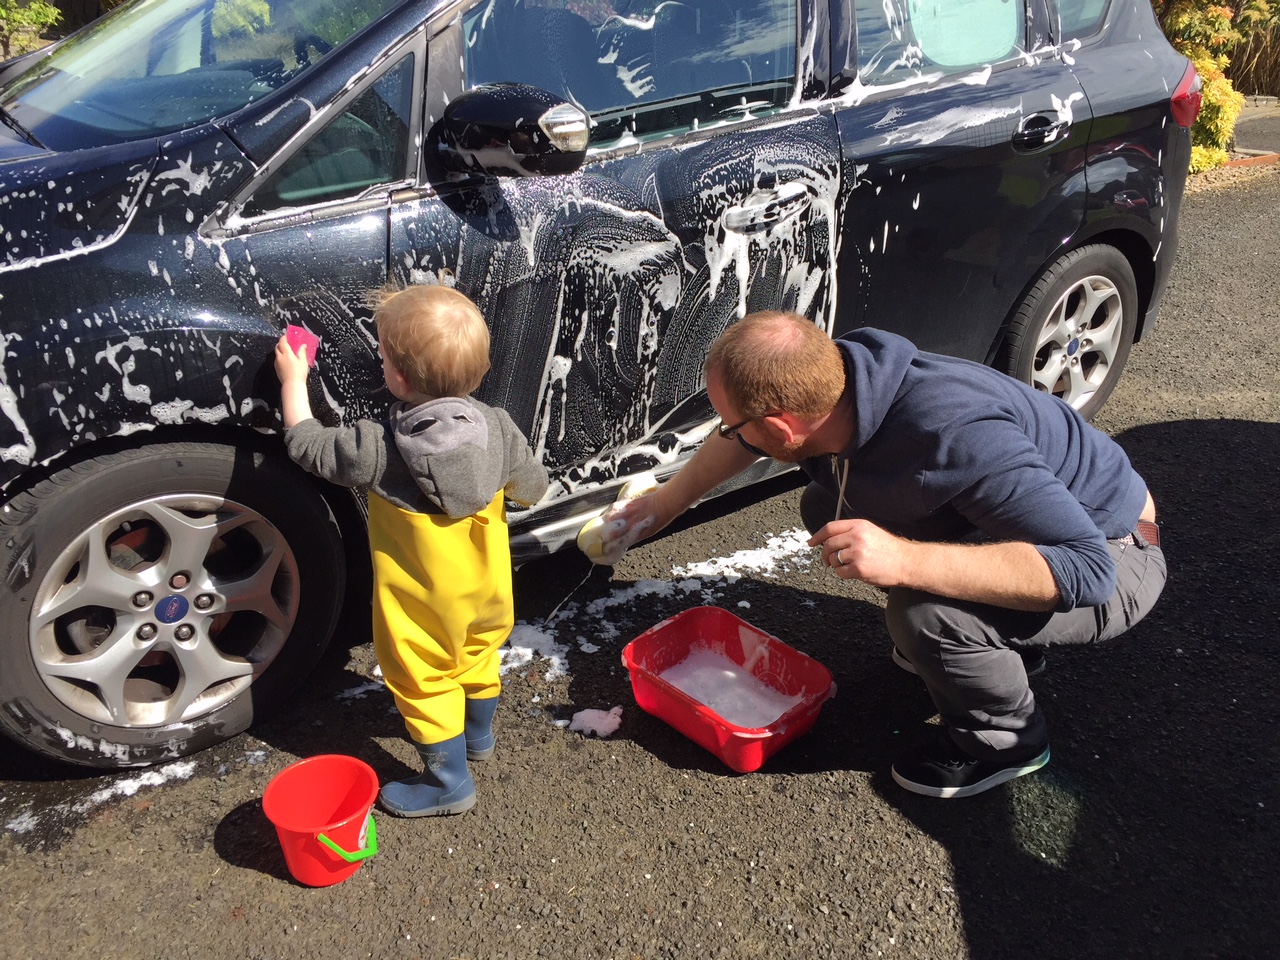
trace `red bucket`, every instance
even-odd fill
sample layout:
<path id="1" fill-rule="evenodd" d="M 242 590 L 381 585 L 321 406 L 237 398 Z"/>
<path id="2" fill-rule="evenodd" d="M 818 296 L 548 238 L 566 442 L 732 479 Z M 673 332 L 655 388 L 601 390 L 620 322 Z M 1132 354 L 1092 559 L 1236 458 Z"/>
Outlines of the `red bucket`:
<path id="1" fill-rule="evenodd" d="M 315 887 L 337 884 L 352 875 L 365 860 L 377 853 L 376 827 L 370 812 L 380 789 L 375 771 L 363 761 L 344 755 L 321 755 L 295 762 L 276 775 L 268 785 L 263 796 L 263 811 L 276 828 L 289 872 L 300 883 Z"/>

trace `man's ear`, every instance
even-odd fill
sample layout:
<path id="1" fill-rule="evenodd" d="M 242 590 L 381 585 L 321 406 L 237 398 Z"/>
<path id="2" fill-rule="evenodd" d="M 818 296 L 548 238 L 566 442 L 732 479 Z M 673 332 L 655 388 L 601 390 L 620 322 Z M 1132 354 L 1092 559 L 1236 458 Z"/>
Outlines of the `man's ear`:
<path id="1" fill-rule="evenodd" d="M 814 435 L 822 424 L 821 420 L 814 420 L 791 413 L 772 413 L 759 419 L 770 425 L 782 435 L 783 443 L 792 444 L 800 443 Z"/>
<path id="2" fill-rule="evenodd" d="M 790 444 L 801 438 L 806 437 L 812 432 L 812 426 L 807 419 L 785 412 L 762 416 L 761 422 L 768 424 L 775 430 L 779 432 L 784 442 Z"/>

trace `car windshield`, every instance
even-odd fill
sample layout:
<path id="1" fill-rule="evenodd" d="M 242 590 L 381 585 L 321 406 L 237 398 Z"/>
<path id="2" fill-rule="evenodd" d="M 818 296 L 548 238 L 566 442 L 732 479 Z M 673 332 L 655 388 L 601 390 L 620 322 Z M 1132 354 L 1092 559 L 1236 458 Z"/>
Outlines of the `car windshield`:
<path id="1" fill-rule="evenodd" d="M 0 90 L 0 107 L 43 145 L 52 149 L 84 148 L 161 135 L 229 114 L 284 84 L 402 0 L 135 0 L 75 35 Z"/>

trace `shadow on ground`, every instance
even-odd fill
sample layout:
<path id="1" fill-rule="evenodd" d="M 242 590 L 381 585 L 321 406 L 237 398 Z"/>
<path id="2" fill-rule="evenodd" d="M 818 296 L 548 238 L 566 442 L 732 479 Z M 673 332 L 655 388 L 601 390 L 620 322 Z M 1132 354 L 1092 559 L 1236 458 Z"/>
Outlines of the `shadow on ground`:
<path id="1" fill-rule="evenodd" d="M 1045 772 L 975 798 L 944 803 L 906 794 L 881 770 L 876 774 L 885 799 L 949 850 L 972 960 L 1062 957 L 1259 958 L 1276 956 L 1280 927 L 1273 901 L 1280 870 L 1280 742 L 1276 693 L 1280 664 L 1274 619 L 1280 604 L 1275 551 L 1280 535 L 1274 492 L 1280 463 L 1280 425 L 1242 421 L 1185 421 L 1140 427 L 1119 436 L 1157 499 L 1171 578 L 1154 612 L 1126 637 L 1097 649 L 1053 651 L 1048 674 L 1033 685 L 1051 717 L 1054 759 Z"/>
<path id="2" fill-rule="evenodd" d="M 1153 613 L 1125 638 L 1096 648 L 1055 650 L 1034 687 L 1051 720 L 1054 760 L 1045 771 L 974 798 L 944 802 L 910 795 L 893 783 L 888 770 L 899 749 L 920 733 L 934 710 L 920 683 L 891 664 L 881 609 L 873 603 L 762 582 L 739 584 L 751 607 L 742 616 L 825 663 L 842 691 L 826 705 L 813 731 L 767 762 L 762 770 L 777 793 L 796 783 L 788 774 L 864 770 L 885 802 L 943 846 L 950 857 L 971 960 L 1039 958 L 1260 958 L 1276 956 L 1280 927 L 1272 902 L 1280 873 L 1280 733 L 1275 710 L 1280 657 L 1273 621 L 1280 606 L 1280 565 L 1274 557 L 1280 526 L 1273 494 L 1280 465 L 1280 424 L 1213 420 L 1165 423 L 1133 429 L 1119 436 L 1156 496 L 1171 573 L 1165 593 Z M 632 709 L 619 732 L 672 769 L 734 776 L 719 760 L 654 718 Z M 634 703 L 625 671 L 599 658 L 575 661 L 570 700 L 579 704 Z M 694 603 L 688 596 L 654 596 L 615 614 L 616 625 L 629 637 Z"/>

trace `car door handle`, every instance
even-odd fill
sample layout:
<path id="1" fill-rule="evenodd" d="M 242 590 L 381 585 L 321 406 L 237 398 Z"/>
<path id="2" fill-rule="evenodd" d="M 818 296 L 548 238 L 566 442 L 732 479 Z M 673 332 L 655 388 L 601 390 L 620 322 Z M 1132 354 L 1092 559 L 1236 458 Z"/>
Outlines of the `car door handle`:
<path id="1" fill-rule="evenodd" d="M 1015 149 L 1034 150 L 1048 146 L 1066 137 L 1070 127 L 1070 122 L 1059 118 L 1056 114 L 1036 114 L 1023 118 L 1012 138 Z"/>
<path id="2" fill-rule="evenodd" d="M 728 208 L 725 213 L 725 226 L 730 229 L 744 231 L 757 230 L 774 225 L 803 211 L 809 204 L 809 192 L 802 183 L 790 182 L 775 188 L 754 193 L 741 205 Z"/>

